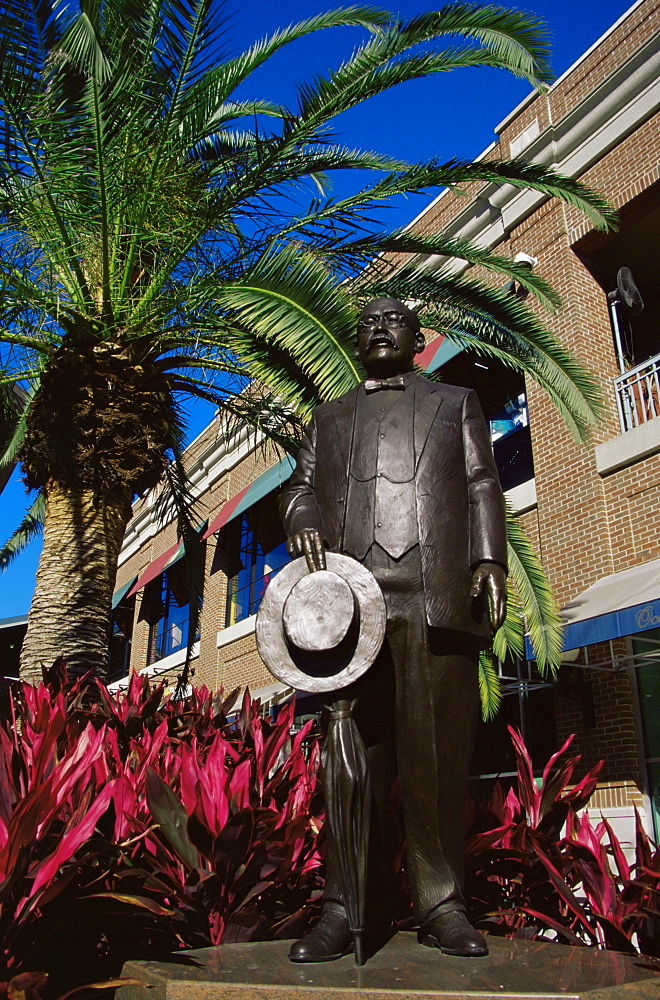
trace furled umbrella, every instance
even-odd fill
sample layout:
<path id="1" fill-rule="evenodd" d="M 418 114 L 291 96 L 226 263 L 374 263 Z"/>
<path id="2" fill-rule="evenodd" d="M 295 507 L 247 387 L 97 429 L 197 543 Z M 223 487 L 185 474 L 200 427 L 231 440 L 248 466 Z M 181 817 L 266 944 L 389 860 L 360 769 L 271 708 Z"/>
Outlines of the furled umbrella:
<path id="1" fill-rule="evenodd" d="M 327 730 L 322 753 L 322 776 L 326 805 L 326 812 L 336 847 L 341 878 L 343 901 L 354 940 L 356 965 L 362 966 L 365 960 L 363 935 L 365 926 L 367 863 L 371 793 L 365 746 L 352 715 L 353 703 L 345 698 L 332 703 L 329 708 Z"/>

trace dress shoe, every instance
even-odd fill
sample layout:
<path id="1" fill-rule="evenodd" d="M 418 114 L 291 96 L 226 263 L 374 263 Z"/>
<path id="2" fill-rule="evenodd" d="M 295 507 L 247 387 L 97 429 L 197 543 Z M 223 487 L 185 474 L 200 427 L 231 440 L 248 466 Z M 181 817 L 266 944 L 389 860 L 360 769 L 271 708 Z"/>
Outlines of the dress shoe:
<path id="1" fill-rule="evenodd" d="M 488 954 L 488 948 L 485 937 L 471 925 L 462 911 L 451 911 L 439 915 L 421 927 L 418 933 L 418 941 L 426 946 L 439 948 L 444 954 L 468 957 L 484 956 Z"/>
<path id="2" fill-rule="evenodd" d="M 329 908 L 326 904 L 319 922 L 301 939 L 295 942 L 290 949 L 289 956 L 291 962 L 304 963 L 315 963 L 335 960 L 353 951 L 354 943 L 348 920 L 343 907 Z"/>

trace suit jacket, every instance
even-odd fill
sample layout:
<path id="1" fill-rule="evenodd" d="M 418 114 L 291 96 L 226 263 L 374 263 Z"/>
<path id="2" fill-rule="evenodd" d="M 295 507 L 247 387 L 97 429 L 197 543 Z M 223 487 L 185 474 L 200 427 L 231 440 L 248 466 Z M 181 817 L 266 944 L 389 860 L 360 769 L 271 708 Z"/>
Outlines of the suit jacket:
<path id="1" fill-rule="evenodd" d="M 493 456 L 491 443 L 476 394 L 472 390 L 436 383 L 415 375 L 414 441 L 416 510 L 427 618 L 431 626 L 468 632 L 486 639 L 491 635 L 486 601 L 469 598 L 472 570 L 482 561 L 492 561 L 507 567 L 507 544 L 503 496 Z M 342 552 L 351 442 L 357 394 L 364 391 L 361 386 L 316 409 L 301 445 L 296 468 L 281 497 L 280 510 L 288 537 L 308 528 L 318 528 L 330 550 Z"/>

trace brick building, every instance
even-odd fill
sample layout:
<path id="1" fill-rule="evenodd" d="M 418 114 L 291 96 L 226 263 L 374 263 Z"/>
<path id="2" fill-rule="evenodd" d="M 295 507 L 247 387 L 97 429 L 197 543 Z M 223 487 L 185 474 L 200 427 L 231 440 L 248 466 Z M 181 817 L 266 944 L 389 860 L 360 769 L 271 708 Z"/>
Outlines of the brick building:
<path id="1" fill-rule="evenodd" d="M 604 808 L 626 838 L 634 804 L 660 834 L 660 310 L 659 66 L 660 0 L 640 0 L 544 94 L 531 94 L 496 128 L 497 140 L 482 156 L 493 157 L 517 155 L 558 168 L 600 190 L 620 211 L 620 231 L 609 235 L 595 233 L 575 209 L 533 193 L 481 184 L 465 195 L 443 192 L 409 226 L 426 234 L 443 229 L 513 257 L 521 252 L 537 260 L 536 268 L 562 296 L 563 308 L 544 319 L 561 342 L 588 364 L 601 383 L 607 413 L 589 446 L 576 445 L 544 393 L 493 361 L 485 362 L 437 337 L 421 358 L 429 370 L 442 367 L 446 381 L 476 388 L 491 427 L 495 453 L 507 497 L 536 546 L 567 620 L 565 661 L 555 683 L 542 680 L 529 660 L 502 667 L 506 697 L 497 721 L 483 727 L 475 760 L 475 775 L 485 782 L 513 766 L 505 724 L 521 725 L 539 765 L 570 732 L 586 764 L 604 756 L 606 763 L 594 805 Z M 248 683 L 267 706 L 291 694 L 275 683 L 258 659 L 254 639 L 254 614 L 267 579 L 287 559 L 276 503 L 277 489 L 289 475 L 292 464 L 244 435 L 227 445 L 214 422 L 189 446 L 186 458 L 207 541 L 204 607 L 195 653 L 195 682 L 228 689 Z M 184 658 L 187 628 L 182 552 L 172 523 L 158 528 L 152 494 L 137 503 L 122 550 L 117 580 L 115 675 L 119 684 L 129 667 L 162 674 L 173 684 Z M 418 266 L 431 269 L 444 263 L 436 258 L 419 258 Z"/>

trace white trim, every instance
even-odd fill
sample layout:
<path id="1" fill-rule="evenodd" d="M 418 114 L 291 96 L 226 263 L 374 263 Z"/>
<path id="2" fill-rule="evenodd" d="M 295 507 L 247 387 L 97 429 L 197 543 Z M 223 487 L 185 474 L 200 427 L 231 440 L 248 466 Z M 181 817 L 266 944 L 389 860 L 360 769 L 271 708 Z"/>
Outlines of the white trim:
<path id="1" fill-rule="evenodd" d="M 256 450 L 261 441 L 261 436 L 245 426 L 239 432 L 228 447 L 226 441 L 215 437 L 188 470 L 190 490 L 193 497 L 199 497 L 211 487 L 216 481 L 246 458 L 252 452 Z M 119 567 L 175 518 L 175 510 L 170 511 L 163 519 L 156 515 L 157 500 L 161 489 L 158 487 L 149 494 L 148 503 L 143 510 L 132 519 L 127 528 L 118 560 Z"/>
<path id="2" fill-rule="evenodd" d="M 0 630 L 14 627 L 26 624 L 27 626 L 28 618 L 27 613 L 26 615 L 22 615 L 0 619 Z"/>
<path id="3" fill-rule="evenodd" d="M 537 496 L 535 478 L 533 478 L 505 492 L 504 495 L 509 509 L 513 514 L 518 515 L 532 509 L 537 506 Z"/>
<path id="4" fill-rule="evenodd" d="M 656 35 L 649 39 L 557 123 L 544 129 L 526 149 L 531 161 L 553 166 L 561 173 L 577 178 L 650 117 L 660 105 L 660 42 Z M 444 229 L 447 235 L 475 241 L 480 247 L 491 248 L 502 240 L 544 202 L 548 200 L 548 196 L 540 192 L 519 190 L 510 185 L 486 184 L 474 198 L 469 199 Z M 451 273 L 463 269 L 466 262 L 437 256 L 429 257 L 419 254 L 418 265 L 432 269 L 446 267 Z M 405 229 L 408 230 L 446 194 L 446 189 Z"/>
<path id="5" fill-rule="evenodd" d="M 275 682 L 271 684 L 254 690 L 250 690 L 250 696 L 252 700 L 260 699 L 261 705 L 261 711 L 265 712 L 269 710 L 274 706 L 282 703 L 296 693 L 295 689 L 287 685 L 283 682 Z M 240 690 L 233 705 L 227 711 L 227 715 L 240 710 L 245 693 L 246 688 L 249 689 L 249 684 Z"/>
<path id="6" fill-rule="evenodd" d="M 185 663 L 186 657 L 186 649 L 185 647 L 141 669 L 139 673 L 154 676 L 168 671 Z M 190 661 L 199 657 L 199 640 L 192 645 Z"/>
<path id="7" fill-rule="evenodd" d="M 254 633 L 256 628 L 256 614 L 239 621 L 233 625 L 221 630 L 217 634 L 217 647 L 221 648 L 231 643 Z"/>
<path id="8" fill-rule="evenodd" d="M 562 82 L 633 12 L 640 5 L 646 0 L 636 0 L 598 39 L 575 60 L 549 87 L 548 93 L 553 90 Z M 543 92 L 533 90 L 522 99 L 519 103 L 495 128 L 496 133 L 501 133 L 522 110 L 524 110 L 535 97 L 543 96 Z"/>

